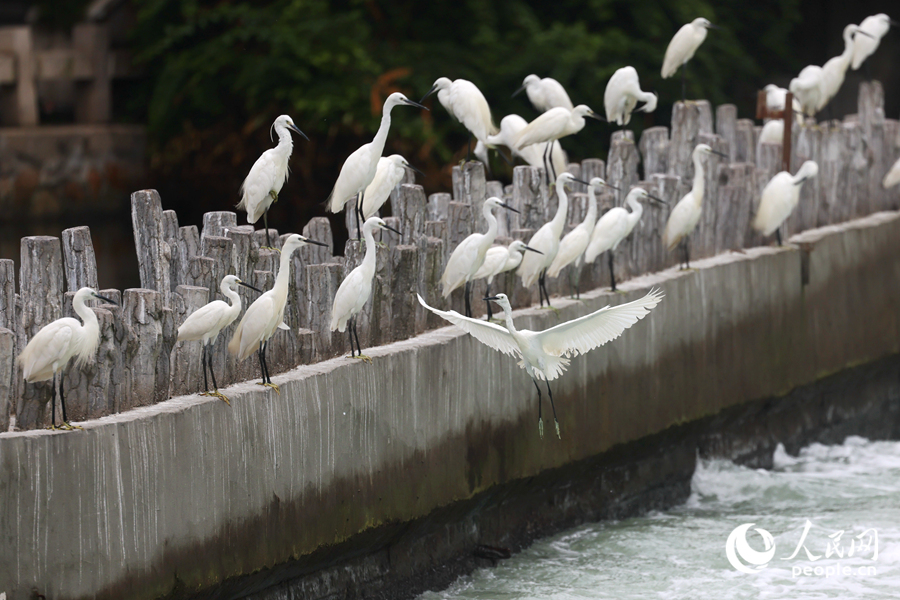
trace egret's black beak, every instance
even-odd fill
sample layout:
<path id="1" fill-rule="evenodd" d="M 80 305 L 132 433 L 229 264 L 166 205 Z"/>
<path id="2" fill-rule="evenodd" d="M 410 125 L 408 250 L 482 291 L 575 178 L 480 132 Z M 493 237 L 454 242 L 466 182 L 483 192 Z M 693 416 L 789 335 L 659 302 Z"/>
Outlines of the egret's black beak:
<path id="1" fill-rule="evenodd" d="M 666 205 L 667 205 L 667 202 L 657 197 L 650 194 L 647 194 L 648 198 L 661 204 Z"/>
<path id="2" fill-rule="evenodd" d="M 407 99 L 409 98 L 405 98 L 401 101 L 409 105 L 420 108 L 425 110 L 429 110 L 428 108 L 421 104 L 414 101 Z"/>
<path id="3" fill-rule="evenodd" d="M 498 301 L 499 299 L 499 297 L 495 297 L 484 297 L 483 300 L 486 301 Z"/>
<path id="4" fill-rule="evenodd" d="M 707 29 L 708 28 L 719 30 L 720 30 L 724 29 L 720 26 L 715 25 L 711 23 L 707 25 Z"/>
<path id="5" fill-rule="evenodd" d="M 304 242 L 309 243 L 307 244 L 312 244 L 324 247 L 329 247 L 329 245 L 325 243 L 310 239 L 306 238 L 304 238 Z"/>
<path id="6" fill-rule="evenodd" d="M 405 166 L 410 169 L 419 174 L 423 176 L 425 176 L 425 174 L 420 170 L 412 165 L 406 162 Z"/>
<path id="7" fill-rule="evenodd" d="M 524 248 L 525 250 L 537 253 L 543 255 L 544 253 L 534 248 L 530 247 L 526 245 Z"/>
<path id="8" fill-rule="evenodd" d="M 603 185 L 612 189 L 619 191 L 621 191 L 621 189 L 619 187 L 615 186 L 612 185 L 604 181 L 603 180 Z"/>
<path id="9" fill-rule="evenodd" d="M 438 87 L 439 86 L 435 85 L 421 98 L 420 102 L 424 102 L 424 100 L 437 91 Z"/>
<path id="10" fill-rule="evenodd" d="M 808 178 L 809 177 L 806 177 L 795 183 L 794 184 L 795 186 L 799 186 L 803 184 Z"/>
<path id="11" fill-rule="evenodd" d="M 727 159 L 730 159 L 730 156 L 726 154 L 715 150 L 711 150 L 711 153 Z"/>
<path id="12" fill-rule="evenodd" d="M 590 185 L 589 183 L 579 179 L 575 178 L 573 178 L 573 181 L 580 183 L 584 185 L 588 186 Z"/>
<path id="13" fill-rule="evenodd" d="M 854 36 L 858 34 L 863 35 L 872 39 L 876 39 L 871 35 L 861 30 L 858 30 L 854 32 Z M 892 24 L 896 25 L 899 24 L 891 20 Z"/>
<path id="14" fill-rule="evenodd" d="M 501 203 L 500 206 L 506 209 L 516 213 L 521 214 L 518 210 L 504 203 Z"/>
<path id="15" fill-rule="evenodd" d="M 242 286 L 248 288 L 257 292 L 258 293 L 262 293 L 262 291 L 255 287 L 242 281 L 238 281 L 237 283 Z"/>
<path id="16" fill-rule="evenodd" d="M 606 118 L 592 111 L 592 112 L 585 114 L 589 117 L 602 122 L 607 122 Z"/>
<path id="17" fill-rule="evenodd" d="M 114 305 L 118 306 L 118 303 L 113 300 L 98 294 L 94 294 L 95 298 L 106 302 Z"/>
<path id="18" fill-rule="evenodd" d="M 385 224 L 382 227 L 392 232 L 393 232 L 402 237 L 402 236 L 401 232 Z"/>
<path id="19" fill-rule="evenodd" d="M 309 139 L 306 134 L 303 133 L 297 126 L 292 123 L 291 123 L 286 126 L 301 136 L 308 141 L 309 141 Z"/>
<path id="20" fill-rule="evenodd" d="M 526 89 L 526 84 L 524 84 L 514 92 L 511 97 L 515 97 Z"/>
<path id="21" fill-rule="evenodd" d="M 498 149 L 494 149 L 497 153 L 503 160 L 506 164 L 512 167 L 514 165 L 513 164 L 512 160 L 508 157 L 501 151 Z"/>

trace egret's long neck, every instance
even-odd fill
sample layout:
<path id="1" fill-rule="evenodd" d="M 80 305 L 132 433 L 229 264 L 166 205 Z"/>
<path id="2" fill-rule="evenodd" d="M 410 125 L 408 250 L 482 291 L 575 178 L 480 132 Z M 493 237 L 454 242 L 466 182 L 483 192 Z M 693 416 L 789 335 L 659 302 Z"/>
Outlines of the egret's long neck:
<path id="1" fill-rule="evenodd" d="M 565 191 L 565 184 L 561 182 L 556 185 L 558 199 L 559 203 L 557 212 L 551 222 L 553 229 L 561 233 L 564 227 L 566 219 L 568 206 L 567 195 Z"/>
<path id="2" fill-rule="evenodd" d="M 289 286 L 290 269 L 293 252 L 297 247 L 293 247 L 288 249 L 282 248 L 282 250 L 279 264 L 279 268 L 273 288 L 278 301 L 283 304 L 286 300 Z"/>
<path id="3" fill-rule="evenodd" d="M 632 210 L 631 211 L 628 216 L 628 221 L 632 228 L 641 218 L 643 210 L 643 205 L 634 198 L 630 196 L 626 198 L 626 202 Z"/>
<path id="4" fill-rule="evenodd" d="M 376 245 L 371 227 L 363 227 L 363 233 L 366 246 L 365 254 L 362 262 L 360 266 L 364 274 L 370 278 L 374 275 L 376 264 Z"/>
<path id="5" fill-rule="evenodd" d="M 230 300 L 231 304 L 229 311 L 236 314 L 240 313 L 242 303 L 239 295 L 236 290 L 232 289 L 230 285 L 223 284 L 221 287 L 221 291 L 223 295 Z"/>
<path id="6" fill-rule="evenodd" d="M 698 205 L 702 203 L 705 190 L 705 172 L 701 157 L 698 154 L 693 157 L 694 168 L 695 172 L 694 175 L 692 192 L 694 200 Z"/>
<path id="7" fill-rule="evenodd" d="M 505 323 L 508 331 L 512 334 L 518 333 L 514 325 L 513 320 L 512 312 L 507 307 L 503 307 L 505 318 Z"/>
<path id="8" fill-rule="evenodd" d="M 845 46 L 844 50 L 840 56 L 843 68 L 845 71 L 847 67 L 843 65 L 847 65 L 851 60 L 853 52 L 853 32 L 847 32 L 844 36 Z"/>
<path id="9" fill-rule="evenodd" d="M 583 222 L 592 227 L 595 224 L 597 215 L 597 203 L 596 194 L 593 186 L 589 186 L 588 191 L 588 212 Z"/>
<path id="10" fill-rule="evenodd" d="M 488 246 L 493 243 L 496 237 L 498 228 L 498 222 L 492 211 L 492 207 L 486 204 L 483 208 L 483 214 L 488 223 L 488 228 L 485 234 L 486 242 Z"/>
<path id="11" fill-rule="evenodd" d="M 378 130 L 374 138 L 372 143 L 379 156 L 382 155 L 391 123 L 391 111 L 392 107 L 386 104 L 383 110 L 383 116 Z"/>
<path id="12" fill-rule="evenodd" d="M 82 319 L 85 330 L 92 333 L 99 331 L 99 324 L 95 313 L 83 303 L 85 302 L 83 301 L 73 303 L 74 312 Z"/>
<path id="13" fill-rule="evenodd" d="M 274 127 L 278 136 L 278 143 L 275 149 L 280 154 L 290 155 L 293 147 L 293 141 L 289 130 L 283 125 L 279 124 Z"/>

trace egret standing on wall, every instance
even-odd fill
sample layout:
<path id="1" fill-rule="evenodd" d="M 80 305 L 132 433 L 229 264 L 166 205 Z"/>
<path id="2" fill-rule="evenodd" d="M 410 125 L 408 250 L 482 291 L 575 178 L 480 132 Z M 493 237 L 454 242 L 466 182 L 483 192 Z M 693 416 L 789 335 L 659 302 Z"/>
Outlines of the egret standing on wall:
<path id="1" fill-rule="evenodd" d="M 855 37 L 853 43 L 854 47 L 851 65 L 853 70 L 857 70 L 866 59 L 877 50 L 881 39 L 889 30 L 891 25 L 898 26 L 900 23 L 892 19 L 887 14 L 882 13 L 865 18 L 860 24 L 859 29 L 867 35 L 860 37 Z"/>
<path id="2" fill-rule="evenodd" d="M 470 134 L 467 156 L 468 161 L 471 155 L 471 140 L 472 136 L 487 145 L 487 136 L 498 132 L 493 123 L 489 106 L 484 96 L 475 84 L 467 80 L 459 79 L 452 81 L 445 77 L 440 77 L 435 82 L 432 88 L 421 98 L 420 103 L 436 92 L 440 103 L 452 117 L 464 125 Z"/>
<path id="3" fill-rule="evenodd" d="M 403 94 L 399 92 L 394 92 L 386 100 L 383 107 L 383 114 L 379 128 L 372 142 L 362 146 L 352 153 L 345 161 L 327 203 L 331 213 L 339 213 L 348 201 L 356 196 L 357 225 L 361 231 L 362 221 L 361 217 L 364 200 L 363 194 L 367 187 L 371 184 L 375 177 L 379 160 L 382 155 L 391 123 L 391 110 L 396 106 L 404 104 L 426 109 L 422 104 L 411 101 Z"/>
<path id="4" fill-rule="evenodd" d="M 689 237 L 699 221 L 701 215 L 705 189 L 705 170 L 702 157 L 709 154 L 715 154 L 727 158 L 725 154 L 716 151 L 706 144 L 698 144 L 692 153 L 694 169 L 693 188 L 676 205 L 672 211 L 667 222 L 663 236 L 663 244 L 670 251 L 680 243 L 682 244 L 683 255 L 685 268 L 689 268 Z"/>
<path id="5" fill-rule="evenodd" d="M 256 161 L 242 184 L 242 198 L 236 207 L 247 212 L 248 223 L 255 224 L 262 215 L 266 234 L 266 246 L 271 248 L 267 222 L 267 212 L 272 203 L 277 201 L 279 193 L 287 179 L 289 171 L 288 162 L 292 152 L 293 144 L 290 129 L 308 140 L 307 136 L 296 126 L 288 115 L 281 115 L 274 122 L 272 126 L 278 136 L 279 141 L 275 147 L 265 151 Z"/>
<path id="6" fill-rule="evenodd" d="M 520 265 L 525 251 L 531 251 L 540 254 L 542 253 L 530 247 L 520 240 L 515 240 L 508 246 L 493 246 L 487 251 L 482 265 L 473 277 L 473 281 L 487 277 L 487 287 L 486 296 L 490 296 L 490 291 L 493 279 L 497 274 L 515 269 Z M 488 321 L 492 318 L 492 311 L 490 301 L 486 300 Z"/>
<path id="7" fill-rule="evenodd" d="M 465 317 L 454 311 L 441 311 L 429 306 L 418 296 L 420 304 L 429 310 L 464 330 L 482 343 L 505 354 L 520 358 L 519 364 L 532 379 L 538 391 L 539 409 L 539 434 L 543 438 L 543 430 L 541 392 L 537 380 L 542 379 L 546 381 L 557 434 L 560 438 L 560 431 L 549 383 L 565 371 L 570 361 L 568 357 L 583 354 L 618 337 L 655 307 L 664 295 L 660 291 L 652 290 L 649 294 L 638 300 L 614 307 L 607 306 L 587 315 L 555 326 L 543 331 L 517 330 L 513 323 L 511 306 L 505 293 L 489 299 L 497 302 L 505 312 L 506 328 L 493 323 Z"/>
<path id="8" fill-rule="evenodd" d="M 399 153 L 390 156 L 379 158 L 375 177 L 365 190 L 363 196 L 362 216 L 366 221 L 378 212 L 388 199 L 394 188 L 401 182 L 405 175 L 405 168 L 409 168 L 418 173 L 423 173 L 411 165 Z"/>
<path id="9" fill-rule="evenodd" d="M 630 65 L 617 70 L 609 80 L 604 95 L 604 103 L 607 121 L 622 126 L 627 125 L 638 102 L 646 103 L 638 110 L 648 113 L 653 112 L 657 105 L 658 96 L 650 92 L 645 92 L 641 90 L 637 71 Z"/>
<path id="10" fill-rule="evenodd" d="M 357 358 L 369 360 L 362 354 L 356 324 L 356 316 L 362 309 L 372 293 L 372 281 L 375 275 L 376 263 L 376 245 L 373 234 L 375 230 L 386 229 L 400 235 L 399 231 L 390 227 L 381 219 L 377 217 L 369 217 L 363 227 L 363 233 L 366 249 L 364 257 L 360 265 L 353 269 L 342 282 L 334 298 L 330 330 L 343 332 L 349 327 L 351 358 L 354 356 L 353 341 L 355 335 L 358 354 Z"/>
<path id="11" fill-rule="evenodd" d="M 539 112 L 545 112 L 551 108 L 562 107 L 571 111 L 574 107 L 564 87 L 556 80 L 550 77 L 542 78 L 532 74 L 525 78 L 521 87 L 512 94 L 513 98 L 524 90 L 532 104 Z"/>
<path id="12" fill-rule="evenodd" d="M 523 129 L 514 141 L 514 148 L 520 150 L 533 144 L 552 142 L 581 131 L 585 125 L 585 116 L 601 121 L 605 119 L 595 114 L 587 105 L 578 105 L 572 110 L 561 107 L 551 109 L 536 118 Z M 546 175 L 549 182 L 557 177 L 555 170 L 551 171 L 553 165 L 549 158 L 552 145 L 546 143 L 543 160 Z"/>
<path id="13" fill-rule="evenodd" d="M 84 304 L 87 300 L 94 298 L 116 305 L 114 301 L 100 295 L 93 289 L 85 287 L 77 291 L 73 299 L 73 310 L 82 319 L 83 324 L 76 319 L 68 317 L 58 319 L 41 328 L 32 338 L 18 356 L 17 361 L 22 368 L 24 380 L 29 383 L 33 383 L 53 379 L 53 396 L 51 400 L 51 429 L 56 429 L 55 411 L 57 388 L 62 412 L 62 424 L 59 428 L 71 430 L 75 428 L 68 421 L 64 396 L 62 372 L 71 358 L 76 357 L 76 366 L 81 366 L 93 360 L 100 342 L 99 322 L 94 312 Z M 60 374 L 57 385 L 57 373 Z"/>
<path id="14" fill-rule="evenodd" d="M 269 387 L 278 392 L 278 386 L 272 383 L 268 370 L 265 355 L 268 341 L 277 329 L 289 329 L 283 322 L 283 315 L 287 300 L 289 286 L 291 258 L 294 251 L 307 244 L 312 244 L 328 247 L 328 244 L 308 239 L 298 234 L 292 234 L 287 239 L 281 249 L 279 268 L 273 288 L 264 293 L 249 306 L 234 333 L 228 347 L 229 352 L 240 360 L 245 360 L 253 351 L 257 351 L 262 375 L 261 385 Z"/>
<path id="15" fill-rule="evenodd" d="M 712 24 L 706 18 L 696 18 L 690 23 L 683 25 L 673 37 L 667 48 L 661 70 L 661 74 L 664 79 L 671 77 L 681 66 L 682 72 L 682 101 L 686 96 L 686 64 L 694 55 L 696 51 L 705 39 L 710 28 L 718 29 L 720 28 Z"/>
<path id="16" fill-rule="evenodd" d="M 220 331 L 229 325 L 239 316 L 242 304 L 241 299 L 236 290 L 236 286 L 240 285 L 259 292 L 260 290 L 242 281 L 234 275 L 227 275 L 221 280 L 220 289 L 222 295 L 230 300 L 231 304 L 221 300 L 212 301 L 192 313 L 182 324 L 178 329 L 177 341 L 202 341 L 201 365 L 203 370 L 203 391 L 200 395 L 216 396 L 230 405 L 227 397 L 218 391 L 213 368 L 211 346 L 213 346 Z M 207 376 L 207 367 L 213 384 L 213 392 L 209 392 Z"/>
<path id="17" fill-rule="evenodd" d="M 801 186 L 808 179 L 818 174 L 818 165 L 810 160 L 803 163 L 795 176 L 786 171 L 779 172 L 768 182 L 763 190 L 757 213 L 752 226 L 763 235 L 768 236 L 775 231 L 778 245 L 782 245 L 780 226 L 787 219 L 798 204 Z"/>

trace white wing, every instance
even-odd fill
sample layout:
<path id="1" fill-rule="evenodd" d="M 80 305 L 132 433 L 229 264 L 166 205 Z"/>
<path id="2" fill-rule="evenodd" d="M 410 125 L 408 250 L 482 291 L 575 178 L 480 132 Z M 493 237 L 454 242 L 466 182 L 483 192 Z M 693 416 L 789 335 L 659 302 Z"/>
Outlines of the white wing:
<path id="1" fill-rule="evenodd" d="M 363 218 L 367 219 L 375 214 L 389 198 L 392 191 L 404 176 L 404 168 L 396 165 L 389 157 L 381 157 L 378 161 L 375 177 L 364 191 L 363 210 Z"/>
<path id="2" fill-rule="evenodd" d="M 362 191 L 370 183 L 367 179 L 368 173 L 369 158 L 371 151 L 371 143 L 362 146 L 352 153 L 345 161 L 328 201 L 329 210 L 334 213 L 340 212 L 348 201 Z"/>
<path id="3" fill-rule="evenodd" d="M 242 185 L 242 198 L 237 207 L 247 212 L 248 223 L 255 223 L 272 203 L 273 199 L 270 195 L 270 191 L 274 190 L 278 193 L 287 177 L 285 173 L 279 186 L 276 180 L 279 170 L 274 149 L 269 149 L 264 152 L 253 165 Z"/>
<path id="4" fill-rule="evenodd" d="M 548 269 L 547 274 L 551 277 L 557 277 L 562 269 L 577 259 L 585 250 L 590 240 L 590 234 L 586 228 L 579 225 L 568 234 L 561 240 L 557 254 Z"/>
<path id="5" fill-rule="evenodd" d="M 448 261 L 440 281 L 443 286 L 443 296 L 447 297 L 456 288 L 464 284 L 478 258 L 479 243 L 485 234 L 476 233 L 465 238 L 453 251 Z M 477 265 L 476 269 L 482 265 Z"/>
<path id="6" fill-rule="evenodd" d="M 684 63 L 692 58 L 697 49 L 704 40 L 707 33 L 706 28 L 694 28 L 690 22 L 680 28 L 678 32 L 674 35 L 666 51 L 661 73 L 664 79 L 674 75 L 679 67 Z"/>
<path id="7" fill-rule="evenodd" d="M 238 357 L 238 360 L 243 360 L 259 348 L 261 342 L 268 338 L 267 331 L 270 328 L 274 329 L 271 323 L 275 318 L 275 301 L 270 292 L 266 292 L 250 305 L 235 331 L 228 347 L 229 352 Z M 281 319 L 279 315 L 276 322 L 280 323 Z"/>
<path id="8" fill-rule="evenodd" d="M 480 141 L 486 142 L 487 136 L 497 133 L 497 129 L 493 124 L 489 106 L 485 98 L 478 88 L 470 81 L 459 79 L 453 82 L 450 91 L 450 101 L 453 107 L 453 112 L 464 126 Z"/>
<path id="9" fill-rule="evenodd" d="M 693 192 L 688 192 L 679 202 L 672 211 L 666 225 L 663 235 L 663 243 L 669 251 L 680 243 L 683 237 L 690 234 L 699 219 L 700 211 L 696 206 L 693 199 Z"/>
<path id="10" fill-rule="evenodd" d="M 780 119 L 772 119 L 764 125 L 759 137 L 759 143 L 773 143 L 782 144 L 784 131 L 783 121 Z"/>
<path id="11" fill-rule="evenodd" d="M 54 362 L 71 356 L 70 348 L 72 341 L 75 327 L 82 327 L 79 322 L 71 318 L 63 318 L 50 323 L 37 332 L 28 343 L 18 359 L 23 368 L 23 375 L 26 381 L 33 382 L 49 379 L 53 376 L 52 367 Z"/>
<path id="12" fill-rule="evenodd" d="M 480 267 L 471 280 L 475 280 L 495 275 L 504 267 L 509 257 L 508 247 L 497 245 L 488 249 L 481 267 Z"/>
<path id="13" fill-rule="evenodd" d="M 608 306 L 583 317 L 558 325 L 544 331 L 535 333 L 535 337 L 546 352 L 554 356 L 583 354 L 616 338 L 642 318 L 659 303 L 663 296 L 662 290 L 652 290 L 646 296 L 638 300 L 614 307 Z"/>
<path id="14" fill-rule="evenodd" d="M 799 188 L 795 191 L 791 175 L 784 171 L 777 174 L 768 182 L 763 190 L 757 213 L 752 226 L 764 235 L 770 235 L 777 229 L 790 214 L 796 205 L 796 201 L 799 197 Z"/>
<path id="15" fill-rule="evenodd" d="M 547 223 L 538 230 L 529 241 L 527 245 L 538 250 L 544 254 L 539 254 L 532 252 L 525 253 L 516 274 L 522 278 L 522 282 L 525 287 L 530 287 L 537 281 L 542 270 L 548 266 L 554 260 L 559 249 L 559 240 L 555 237 L 550 223 Z"/>
<path id="16" fill-rule="evenodd" d="M 557 136 L 564 131 L 571 117 L 571 112 L 567 109 L 558 107 L 549 110 L 536 118 L 521 131 L 514 142 L 515 148 L 520 149 L 536 143 L 540 143 L 557 139 Z"/>
<path id="17" fill-rule="evenodd" d="M 543 95 L 543 99 L 545 106 L 544 110 L 557 107 L 562 107 L 573 111 L 574 106 L 567 93 L 564 87 L 556 80 L 548 77 L 541 80 Z"/>
<path id="18" fill-rule="evenodd" d="M 420 304 L 427 309 L 462 329 L 484 344 L 507 355 L 514 356 L 519 356 L 521 352 L 507 329 L 493 323 L 466 317 L 454 311 L 442 311 L 429 306 L 418 293 L 417 295 Z"/>
<path id="19" fill-rule="evenodd" d="M 229 324 L 233 319 L 227 319 L 229 308 L 228 304 L 220 300 L 216 300 L 201 307 L 188 316 L 178 329 L 177 341 L 191 341 L 200 340 L 206 335 L 213 331 L 217 332 Z"/>

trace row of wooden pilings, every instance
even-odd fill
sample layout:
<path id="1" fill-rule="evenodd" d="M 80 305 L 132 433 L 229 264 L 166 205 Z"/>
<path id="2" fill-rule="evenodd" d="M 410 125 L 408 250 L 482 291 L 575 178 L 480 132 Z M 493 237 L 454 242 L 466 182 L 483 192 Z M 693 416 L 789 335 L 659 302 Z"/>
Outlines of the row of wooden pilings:
<path id="1" fill-rule="evenodd" d="M 263 249 L 265 231 L 238 224 L 235 212 L 206 213 L 202 228 L 179 225 L 175 211 L 162 209 L 160 196 L 153 189 L 132 193 L 132 217 L 142 288 L 101 292 L 120 304 L 97 306 L 102 338 L 96 362 L 68 370 L 64 379 L 70 419 L 82 420 L 125 411 L 200 389 L 200 343 L 176 343 L 176 328 L 192 311 L 218 296 L 220 278 L 231 272 L 265 291 L 273 285 L 279 253 Z M 514 168 L 512 185 L 487 180 L 480 162 L 453 168 L 453 191 L 426 196 L 411 172 L 391 194 L 389 223 L 403 235 L 383 232 L 373 296 L 359 318 L 359 333 L 364 347 L 398 341 L 446 324 L 416 303 L 418 292 L 434 307 L 462 310 L 461 289 L 444 301 L 438 282 L 451 250 L 468 234 L 485 229 L 480 206 L 486 197 L 499 196 L 522 213 L 500 212 L 500 243 L 525 239 L 555 214 L 558 199 L 546 185 L 542 170 L 524 166 Z M 702 218 L 691 240 L 693 259 L 768 243 L 749 227 L 762 187 L 781 167 L 781 146 L 755 143 L 761 129 L 748 119 L 738 119 L 734 105 L 719 106 L 714 112 L 706 100 L 675 104 L 671 126 L 646 129 L 637 145 L 630 131 L 614 133 L 607 161 L 591 159 L 569 165 L 569 171 L 584 181 L 599 175 L 621 190 L 600 195 L 601 207 L 621 206 L 628 189 L 637 184 L 674 205 L 690 188 L 694 170 L 690 158 L 694 145 L 705 142 L 731 159 L 706 158 L 706 196 Z M 13 261 L 0 258 L 0 431 L 6 431 L 13 416 L 18 429 L 41 427 L 49 422 L 50 382 L 25 385 L 15 364 L 16 353 L 43 325 L 62 316 L 73 316 L 71 298 L 82 285 L 97 287 L 97 267 L 88 227 L 64 230 L 62 237 L 23 237 L 18 291 Z M 881 177 L 900 155 L 900 122 L 884 118 L 882 86 L 875 82 L 860 86 L 859 112 L 840 121 L 794 126 L 792 168 L 810 158 L 820 165 L 819 177 L 804 184 L 798 209 L 786 224 L 786 235 L 900 206 L 900 192 L 881 188 Z M 328 248 L 307 246 L 294 255 L 285 321 L 291 330 L 277 332 L 269 344 L 269 364 L 273 374 L 340 355 L 350 348 L 345 337 L 329 331 L 331 303 L 342 278 L 361 261 L 364 250 L 355 239 L 355 223 L 347 222 L 352 238 L 337 254 L 328 220 L 316 217 L 303 228 L 303 235 L 329 244 Z M 647 205 L 641 223 L 616 253 L 616 272 L 621 279 L 677 265 L 677 257 L 664 251 L 660 237 L 669 208 Z M 235 325 L 222 331 L 213 359 L 220 387 L 260 376 L 255 358 L 238 363 L 224 349 Z M 506 291 L 516 308 L 537 302 L 537 290 L 524 288 L 512 272 L 495 279 L 493 291 Z M 604 258 L 583 268 L 579 286 L 584 290 L 608 284 L 609 272 Z M 587 209 L 586 191 L 579 183 L 570 195 L 568 229 L 582 221 Z M 569 278 L 564 274 L 549 284 L 551 293 L 570 294 Z M 245 307 L 257 294 L 240 290 Z M 475 285 L 474 298 L 482 297 L 484 281 Z M 475 303 L 476 315 L 484 312 L 483 303 Z"/>

